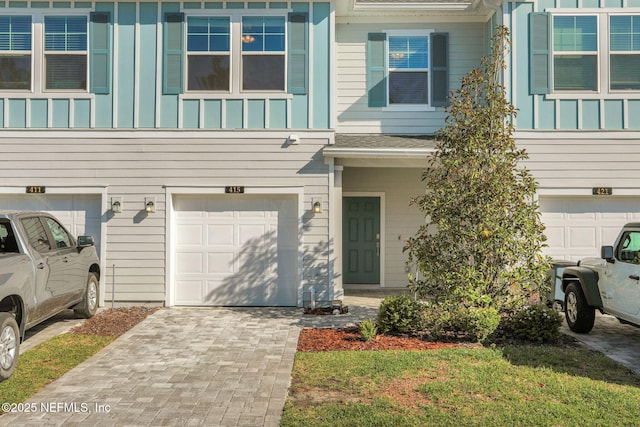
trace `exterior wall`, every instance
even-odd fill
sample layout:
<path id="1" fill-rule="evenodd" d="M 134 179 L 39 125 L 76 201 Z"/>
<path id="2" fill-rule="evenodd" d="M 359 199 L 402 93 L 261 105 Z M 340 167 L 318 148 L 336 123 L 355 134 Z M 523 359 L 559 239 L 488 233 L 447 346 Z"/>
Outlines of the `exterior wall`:
<path id="1" fill-rule="evenodd" d="M 425 192 L 420 180 L 422 169 L 416 168 L 375 168 L 345 167 L 343 174 L 343 195 L 347 196 L 351 193 L 384 193 L 384 204 L 382 208 L 385 214 L 384 221 L 381 226 L 383 234 L 384 273 L 382 287 L 406 287 L 408 283 L 406 266 L 407 256 L 402 251 L 406 240 L 417 232 L 418 227 L 424 223 L 424 215 L 415 207 L 409 205 L 410 199 Z"/>
<path id="2" fill-rule="evenodd" d="M 446 115 L 444 108 L 438 107 L 430 111 L 393 111 L 383 108 L 369 108 L 367 100 L 367 33 L 401 29 L 431 29 L 437 32 L 449 33 L 449 89 L 459 88 L 460 80 L 468 71 L 477 66 L 485 50 L 486 31 L 483 23 L 468 22 L 462 23 L 445 22 L 431 23 L 418 23 L 394 22 L 388 18 L 375 23 L 338 23 L 336 31 L 337 53 L 337 133 L 427 134 L 433 134 L 443 126 Z"/>
<path id="3" fill-rule="evenodd" d="M 327 129 L 331 127 L 330 95 L 330 68 L 333 9 L 330 2 L 264 2 L 80 2 L 0 1 L 0 13 L 30 14 L 36 12 L 45 14 L 50 6 L 56 12 L 80 10 L 110 12 L 112 17 L 111 36 L 112 89 L 110 93 L 102 94 L 84 92 L 56 93 L 50 96 L 24 94 L 24 92 L 0 92 L 0 127 L 15 129 L 34 128 L 71 128 L 75 129 L 106 128 L 133 129 L 146 128 L 187 129 Z M 258 10 L 286 15 L 287 11 L 309 13 L 309 89 L 307 94 L 245 92 L 241 94 L 199 93 L 185 93 L 178 95 L 163 94 L 162 85 L 163 15 L 167 12 L 202 13 L 207 11 L 214 13 L 236 12 L 245 9 L 254 13 Z M 239 78 L 238 70 L 234 70 L 234 78 Z M 34 44 L 42 42 L 34 38 Z"/>
<path id="4" fill-rule="evenodd" d="M 215 134 L 208 132 L 144 132 L 50 131 L 4 131 L 0 144 L 3 160 L 0 177 L 4 191 L 23 192 L 27 185 L 44 185 L 49 193 L 67 187 L 102 187 L 106 189 L 106 201 L 101 219 L 106 225 L 106 252 L 102 257 L 106 300 L 111 301 L 112 265 L 116 267 L 116 301 L 146 301 L 165 302 L 167 291 L 167 188 L 188 188 L 193 192 L 210 193 L 212 188 L 224 193 L 224 186 L 245 186 L 248 191 L 265 188 L 298 187 L 303 197 L 304 215 L 300 219 L 301 253 L 313 255 L 303 258 L 303 282 L 312 281 L 320 289 L 326 292 L 331 270 L 315 266 L 327 264 L 327 257 L 316 256 L 316 247 L 325 248 L 329 239 L 327 206 L 321 214 L 311 214 L 311 199 L 317 197 L 328 201 L 328 167 L 324 164 L 320 151 L 332 138 L 328 132 L 301 133 L 298 144 L 287 144 L 287 133 L 244 132 Z M 116 214 L 110 212 L 108 202 L 113 197 L 122 198 L 123 212 Z M 156 197 L 156 212 L 147 214 L 144 210 L 144 197 Z"/>
<path id="5" fill-rule="evenodd" d="M 529 55 L 529 13 L 534 12 L 543 12 L 550 8 L 574 10 L 578 13 L 585 13 L 580 9 L 588 8 L 592 11 L 613 11 L 620 12 L 624 8 L 640 7 L 640 2 L 633 0 L 626 1 L 624 7 L 622 1 L 586 2 L 551 0 L 508 3 L 505 24 L 510 26 L 513 45 L 508 80 L 512 88 L 511 101 L 519 110 L 515 123 L 517 130 L 605 130 L 609 131 L 624 130 L 640 130 L 640 122 L 635 119 L 640 112 L 640 96 L 639 92 L 608 94 L 603 89 L 601 93 L 591 94 L 580 93 L 572 94 L 564 93 L 560 95 L 556 94 L 540 95 L 530 94 L 529 85 L 530 60 Z M 600 53 L 599 61 L 607 61 L 607 54 Z"/>

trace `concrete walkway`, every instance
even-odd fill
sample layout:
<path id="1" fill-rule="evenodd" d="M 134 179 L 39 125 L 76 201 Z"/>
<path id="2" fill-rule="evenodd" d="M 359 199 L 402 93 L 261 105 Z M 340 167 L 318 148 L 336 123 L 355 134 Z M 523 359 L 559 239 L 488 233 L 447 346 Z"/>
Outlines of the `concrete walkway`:
<path id="1" fill-rule="evenodd" d="M 354 325 L 365 318 L 375 318 L 381 298 L 361 297 L 346 297 L 344 303 L 349 306 L 349 314 L 323 316 L 303 315 L 300 308 L 172 308 L 158 311 L 97 354 L 42 390 L 18 408 L 19 412 L 0 415 L 0 425 L 43 426 L 278 426 L 287 393 L 299 332 L 303 327 L 340 327 Z M 632 369 L 640 374 L 640 329 L 622 325 L 609 316 L 598 316 L 594 330 L 589 334 L 570 334 Z M 47 337 L 34 335 L 30 339 L 34 344 Z"/>

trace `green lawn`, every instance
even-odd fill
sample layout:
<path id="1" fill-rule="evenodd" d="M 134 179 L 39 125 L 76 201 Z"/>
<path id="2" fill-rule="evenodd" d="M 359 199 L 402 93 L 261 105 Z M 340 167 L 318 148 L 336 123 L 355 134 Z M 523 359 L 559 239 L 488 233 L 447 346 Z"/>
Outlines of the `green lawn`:
<path id="1" fill-rule="evenodd" d="M 12 376 L 7 380 L 0 383 L 0 403 L 18 403 L 22 402 L 46 385 L 56 380 L 68 371 L 93 355 L 114 340 L 115 336 L 105 336 L 70 334 L 62 334 L 40 344 L 20 355 L 16 369 Z"/>
<path id="2" fill-rule="evenodd" d="M 640 377 L 600 354 L 585 349 L 550 346 L 524 346 L 461 348 L 424 351 L 361 351 L 297 353 L 289 396 L 285 407 L 282 426 L 563 426 L 640 426 Z"/>

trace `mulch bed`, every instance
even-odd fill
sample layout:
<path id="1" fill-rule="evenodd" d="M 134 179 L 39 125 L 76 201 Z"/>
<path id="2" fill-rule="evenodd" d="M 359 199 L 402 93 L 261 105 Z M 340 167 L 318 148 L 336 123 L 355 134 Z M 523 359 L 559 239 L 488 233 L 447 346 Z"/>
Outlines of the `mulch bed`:
<path id="1" fill-rule="evenodd" d="M 107 336 L 119 336 L 126 332 L 134 326 L 159 309 L 158 307 L 146 307 L 137 306 L 133 307 L 123 307 L 103 310 L 93 317 L 85 320 L 82 324 L 72 329 L 70 332 L 75 334 Z"/>
<path id="2" fill-rule="evenodd" d="M 337 351 L 350 350 L 432 350 L 436 349 L 458 347 L 462 345 L 469 345 L 469 343 L 451 343 L 426 341 L 418 338 L 381 335 L 377 335 L 374 339 L 368 342 L 363 341 L 360 335 L 358 327 L 351 327 L 347 328 L 327 329 L 303 329 L 299 337 L 297 351 L 302 352 Z"/>

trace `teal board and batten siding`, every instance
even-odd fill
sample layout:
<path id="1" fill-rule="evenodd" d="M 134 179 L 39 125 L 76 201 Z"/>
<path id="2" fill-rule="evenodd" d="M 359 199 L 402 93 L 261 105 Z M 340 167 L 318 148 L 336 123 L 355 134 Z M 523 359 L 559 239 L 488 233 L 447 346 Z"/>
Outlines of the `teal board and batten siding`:
<path id="1" fill-rule="evenodd" d="M 13 2 L 0 1 L 0 12 L 9 13 L 12 8 L 23 13 L 25 9 L 37 7 L 39 13 L 51 3 L 57 12 L 81 7 L 88 11 L 107 12 L 109 19 L 105 25 L 107 37 L 106 43 L 91 44 L 91 52 L 101 49 L 109 54 L 106 87 L 77 95 L 33 96 L 21 98 L 19 93 L 0 94 L 0 126 L 13 129 L 38 128 L 106 128 L 133 129 L 140 128 L 189 129 L 329 129 L 331 125 L 331 70 L 332 8 L 330 2 L 155 2 L 77 2 L 73 3 Z M 302 59 L 288 75 L 289 93 L 261 95 L 260 92 L 216 97 L 215 93 L 200 97 L 195 94 L 164 94 L 162 85 L 163 65 L 163 15 L 168 12 L 201 13 L 207 10 L 224 13 L 225 8 L 235 12 L 245 8 L 255 14 L 256 10 L 281 14 L 287 11 L 307 16 L 303 24 L 289 23 L 288 61 L 293 65 L 292 52 Z M 90 70 L 98 59 L 90 54 Z M 301 81 L 305 87 L 292 90 Z M 89 43 L 94 43 L 92 29 Z"/>
<path id="2" fill-rule="evenodd" d="M 459 88 L 461 78 L 478 65 L 486 47 L 486 29 L 483 23 L 462 23 L 410 24 L 390 21 L 383 23 L 338 23 L 336 30 L 337 54 L 337 132 L 342 133 L 428 134 L 433 134 L 444 126 L 446 115 L 444 107 L 433 108 L 429 111 L 370 107 L 368 98 L 367 75 L 367 51 L 369 34 L 392 30 L 401 30 L 430 29 L 437 33 L 448 34 L 449 72 L 449 90 Z"/>
<path id="3" fill-rule="evenodd" d="M 512 38 L 512 52 L 510 66 L 511 101 L 519 109 L 515 122 L 516 130 L 556 130 L 569 131 L 582 130 L 586 131 L 597 130 L 617 131 L 622 130 L 640 130 L 640 122 L 637 118 L 640 111 L 640 93 L 635 97 L 621 92 L 618 96 L 614 93 L 605 94 L 601 97 L 592 94 L 588 96 L 578 93 L 574 95 L 563 93 L 560 97 L 556 94 L 549 95 L 542 93 L 537 94 L 530 83 L 532 68 L 530 46 L 530 16 L 532 12 L 543 12 L 548 8 L 574 10 L 578 13 L 584 8 L 600 8 L 604 10 L 623 7 L 622 1 L 616 0 L 603 2 L 582 0 L 579 7 L 577 1 L 557 0 L 545 0 L 536 2 L 507 3 L 508 21 L 504 23 L 510 27 Z M 640 7 L 640 0 L 626 0 L 624 7 Z M 600 54 L 599 61 L 607 60 L 606 55 Z M 533 72 L 539 77 L 540 73 Z"/>

